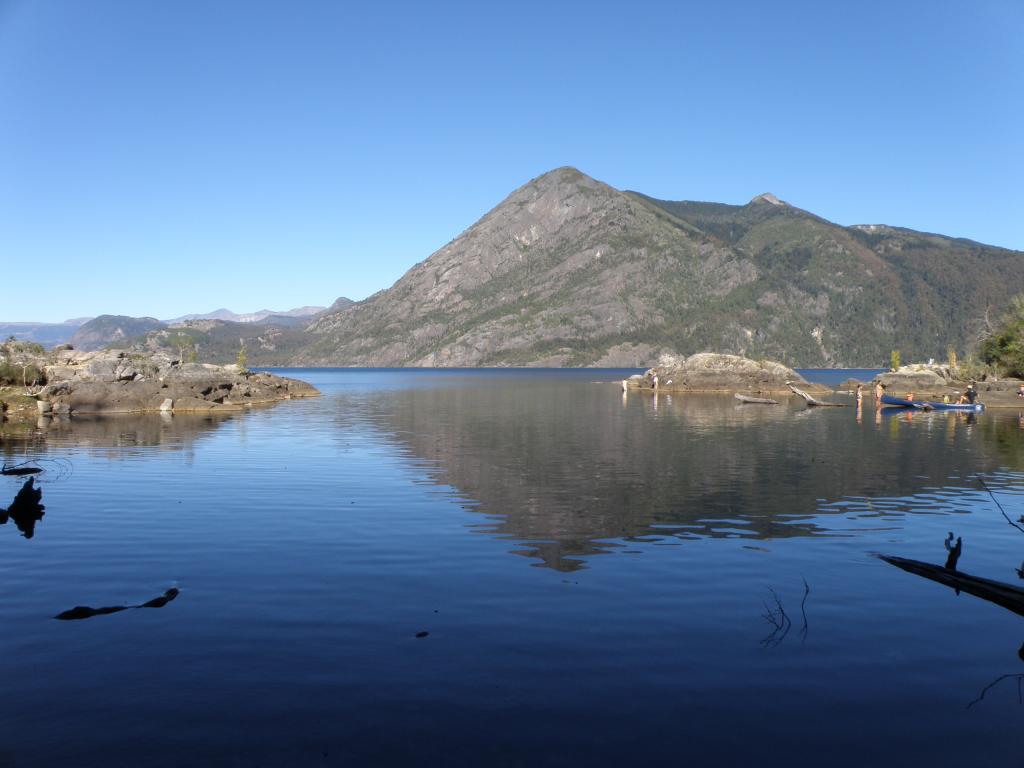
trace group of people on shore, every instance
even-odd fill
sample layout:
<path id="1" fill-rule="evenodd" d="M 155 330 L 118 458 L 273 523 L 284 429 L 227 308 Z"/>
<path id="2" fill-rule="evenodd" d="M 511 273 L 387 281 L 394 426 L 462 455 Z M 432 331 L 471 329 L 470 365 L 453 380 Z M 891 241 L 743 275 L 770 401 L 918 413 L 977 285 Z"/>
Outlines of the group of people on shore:
<path id="1" fill-rule="evenodd" d="M 962 394 L 958 397 L 957 404 L 974 404 L 977 399 L 977 392 L 973 383 L 970 383 Z M 885 395 L 886 385 L 877 381 L 874 392 L 876 407 L 882 406 L 882 397 Z M 858 383 L 856 390 L 856 398 L 858 405 L 863 401 L 863 385 Z M 1021 384 L 1018 390 L 1018 397 L 1024 398 L 1024 384 Z M 914 396 L 913 392 L 908 392 L 904 398 L 908 401 L 914 401 Z M 950 403 L 950 396 L 947 394 L 943 396 L 943 403 Z"/>

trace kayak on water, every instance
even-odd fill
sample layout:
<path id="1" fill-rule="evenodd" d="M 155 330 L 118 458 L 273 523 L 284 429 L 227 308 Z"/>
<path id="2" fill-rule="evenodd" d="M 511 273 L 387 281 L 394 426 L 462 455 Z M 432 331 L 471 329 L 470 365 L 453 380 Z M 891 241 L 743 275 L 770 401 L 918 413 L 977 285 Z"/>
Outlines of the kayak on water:
<path id="1" fill-rule="evenodd" d="M 901 399 L 887 395 L 882 395 L 881 400 L 883 405 L 895 407 L 910 408 L 921 410 L 951 411 L 970 412 L 980 412 L 984 411 L 985 405 L 979 402 L 961 404 Z"/>

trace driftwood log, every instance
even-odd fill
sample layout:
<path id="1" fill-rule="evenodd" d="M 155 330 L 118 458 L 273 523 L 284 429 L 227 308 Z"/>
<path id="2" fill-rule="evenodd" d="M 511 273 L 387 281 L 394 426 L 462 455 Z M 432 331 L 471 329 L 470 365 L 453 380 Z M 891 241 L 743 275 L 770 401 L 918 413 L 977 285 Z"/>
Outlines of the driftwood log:
<path id="1" fill-rule="evenodd" d="M 792 392 L 804 399 L 809 407 L 845 407 L 846 404 L 840 403 L 835 403 L 820 401 L 816 399 L 804 391 L 799 389 L 789 382 L 787 382 L 787 385 Z"/>
<path id="2" fill-rule="evenodd" d="M 877 555 L 884 561 L 913 574 L 938 582 L 952 588 L 958 592 L 964 592 L 998 605 L 1019 615 L 1024 616 L 1024 589 L 1009 584 L 975 576 L 937 565 L 915 560 L 895 556 Z"/>
<path id="3" fill-rule="evenodd" d="M 734 398 L 742 403 L 769 405 L 777 405 L 778 401 L 773 399 L 756 397 L 740 394 L 742 393 L 734 393 Z"/>

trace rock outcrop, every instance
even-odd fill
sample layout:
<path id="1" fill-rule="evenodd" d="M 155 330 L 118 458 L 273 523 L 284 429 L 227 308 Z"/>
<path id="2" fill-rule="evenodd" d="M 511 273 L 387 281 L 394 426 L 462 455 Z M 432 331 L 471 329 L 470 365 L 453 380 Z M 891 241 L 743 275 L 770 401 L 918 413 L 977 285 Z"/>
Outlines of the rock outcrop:
<path id="1" fill-rule="evenodd" d="M 962 383 L 955 370 L 943 365 L 915 364 L 901 366 L 898 370 L 880 374 L 875 378 L 888 389 L 894 391 L 915 391 L 936 390 L 941 388 L 956 387 Z"/>
<path id="2" fill-rule="evenodd" d="M 709 353 L 697 353 L 684 359 L 665 355 L 660 359 L 659 364 L 642 375 L 636 375 L 627 380 L 627 386 L 640 389 L 652 389 L 656 376 L 659 391 L 716 392 L 790 393 L 787 383 L 791 382 L 808 391 L 830 391 L 826 388 L 806 382 L 795 370 L 776 362 L 753 360 L 736 355 Z"/>
<path id="3" fill-rule="evenodd" d="M 80 413 L 126 413 L 182 411 L 238 410 L 256 404 L 265 404 L 292 398 L 317 396 L 320 392 L 304 382 L 265 373 L 252 373 L 235 367 L 182 362 L 164 354 L 144 355 L 116 351 L 86 352 L 59 350 L 52 353 L 45 368 L 47 383 L 37 394 L 39 401 L 48 405 L 48 411 L 58 415 Z"/>

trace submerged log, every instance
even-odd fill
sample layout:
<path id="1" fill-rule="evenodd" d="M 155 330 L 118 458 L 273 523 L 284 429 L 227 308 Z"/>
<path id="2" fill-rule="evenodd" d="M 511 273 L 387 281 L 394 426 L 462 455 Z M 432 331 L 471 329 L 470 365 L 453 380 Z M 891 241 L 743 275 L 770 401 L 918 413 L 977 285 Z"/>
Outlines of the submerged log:
<path id="1" fill-rule="evenodd" d="M 180 589 L 171 587 L 163 595 L 136 606 L 110 606 L 95 608 L 88 606 L 78 606 L 62 612 L 53 618 L 64 621 L 75 620 L 81 620 L 102 615 L 107 615 L 133 608 L 161 608 L 165 606 L 179 595 Z"/>
<path id="2" fill-rule="evenodd" d="M 962 591 L 998 605 L 1019 615 L 1024 616 L 1024 589 L 1005 583 L 974 576 L 937 565 L 895 556 L 877 555 L 884 561 L 913 574 L 932 580 L 952 588 L 958 592 Z"/>
<path id="3" fill-rule="evenodd" d="M 799 389 L 789 382 L 787 382 L 787 385 L 792 392 L 804 399 L 809 407 L 845 407 L 847 404 L 839 403 L 835 403 L 820 401 L 816 399 L 804 391 Z"/>
<path id="4" fill-rule="evenodd" d="M 41 468 L 22 465 L 9 466 L 5 463 L 0 471 L 0 475 L 20 476 L 24 475 L 37 474 L 43 471 Z"/>
<path id="5" fill-rule="evenodd" d="M 742 403 L 754 404 L 773 405 L 779 404 L 777 400 L 766 398 L 755 397 L 741 394 L 742 393 L 734 393 L 734 398 Z"/>

